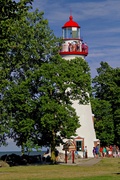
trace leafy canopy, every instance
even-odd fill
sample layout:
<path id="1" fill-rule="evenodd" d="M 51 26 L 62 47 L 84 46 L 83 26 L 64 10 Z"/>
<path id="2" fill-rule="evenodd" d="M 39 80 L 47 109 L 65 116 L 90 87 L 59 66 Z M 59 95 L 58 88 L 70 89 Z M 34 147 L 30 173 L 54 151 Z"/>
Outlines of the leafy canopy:
<path id="1" fill-rule="evenodd" d="M 97 134 L 99 134 L 98 138 L 100 138 L 101 142 L 108 144 L 116 144 L 120 145 L 120 68 L 113 68 L 108 65 L 109 64 L 105 62 L 101 62 L 101 67 L 97 69 L 98 75 L 93 80 L 93 81 L 94 100 L 97 102 L 95 107 L 93 103 L 94 114 L 95 112 L 97 130 Z M 104 128 L 102 132 L 101 130 L 101 125 L 98 125 L 99 122 L 100 124 L 100 120 L 102 123 Z M 99 106 L 101 106 L 100 110 L 99 107 Z M 103 135 L 102 135 L 104 132 L 104 138 Z M 111 131 L 111 136 L 110 134 Z M 108 138 L 109 135 L 109 140 Z"/>

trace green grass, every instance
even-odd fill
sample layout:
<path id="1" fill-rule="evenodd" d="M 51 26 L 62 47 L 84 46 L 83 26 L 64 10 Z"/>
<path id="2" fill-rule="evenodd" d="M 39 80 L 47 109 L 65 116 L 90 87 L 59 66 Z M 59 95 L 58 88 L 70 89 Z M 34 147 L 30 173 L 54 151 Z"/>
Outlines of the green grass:
<path id="1" fill-rule="evenodd" d="M 0 168 L 0 180 L 119 180 L 120 178 L 120 158 L 103 158 L 98 164 L 91 166 L 81 166 L 73 165 L 75 166 L 69 165 L 48 165 L 30 166 L 26 166 L 8 167 L 4 167 Z"/>

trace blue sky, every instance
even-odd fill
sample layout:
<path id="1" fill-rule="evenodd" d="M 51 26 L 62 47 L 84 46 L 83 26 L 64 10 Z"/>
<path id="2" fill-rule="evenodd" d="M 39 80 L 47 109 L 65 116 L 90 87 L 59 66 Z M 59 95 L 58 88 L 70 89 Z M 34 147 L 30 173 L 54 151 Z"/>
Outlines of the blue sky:
<path id="1" fill-rule="evenodd" d="M 100 0 L 102 1 L 94 0 L 58 0 L 60 1 L 52 0 L 34 0 L 33 6 L 35 10 L 37 7 L 40 11 L 44 11 L 44 18 L 48 19 L 50 28 L 54 31 L 54 33 L 57 37 L 61 37 L 62 35 L 62 28 L 61 28 L 69 19 L 70 14 L 72 14 L 73 18 L 74 22 L 75 21 L 80 25 L 81 29 L 81 36 L 83 39 L 85 43 L 86 41 L 89 47 L 89 53 L 86 59 L 90 67 L 91 71 L 91 75 L 93 78 L 97 74 L 96 69 L 96 68 L 100 67 L 100 63 L 101 61 L 108 62 L 109 65 L 114 68 L 119 67 L 120 67 L 120 0 Z M 0 151 L 9 150 L 13 151 L 14 150 L 19 150 L 10 139 L 9 141 L 9 146 L 4 148 L 5 147 L 0 147 Z"/>

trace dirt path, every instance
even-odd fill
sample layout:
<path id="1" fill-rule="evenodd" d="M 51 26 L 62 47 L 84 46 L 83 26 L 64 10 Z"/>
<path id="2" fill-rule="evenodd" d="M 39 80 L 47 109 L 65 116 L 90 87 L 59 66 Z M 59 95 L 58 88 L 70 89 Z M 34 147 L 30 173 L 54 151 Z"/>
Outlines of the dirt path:
<path id="1" fill-rule="evenodd" d="M 75 165 L 79 166 L 77 165 L 82 166 L 91 166 L 95 164 L 96 164 L 101 161 L 101 158 L 89 158 L 85 159 L 75 159 L 73 164 L 72 161 L 73 160 L 68 160 L 67 163 L 61 163 L 59 164 L 66 165 Z"/>

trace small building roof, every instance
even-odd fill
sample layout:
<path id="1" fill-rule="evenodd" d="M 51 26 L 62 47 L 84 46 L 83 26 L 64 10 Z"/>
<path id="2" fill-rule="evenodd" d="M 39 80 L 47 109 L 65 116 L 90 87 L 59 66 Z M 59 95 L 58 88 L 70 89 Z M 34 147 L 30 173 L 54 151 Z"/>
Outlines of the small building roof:
<path id="1" fill-rule="evenodd" d="M 73 27 L 81 28 L 80 27 L 78 24 L 78 22 L 77 24 L 74 20 L 73 22 L 73 17 L 71 15 L 69 18 L 69 21 L 66 22 L 62 28 Z"/>

